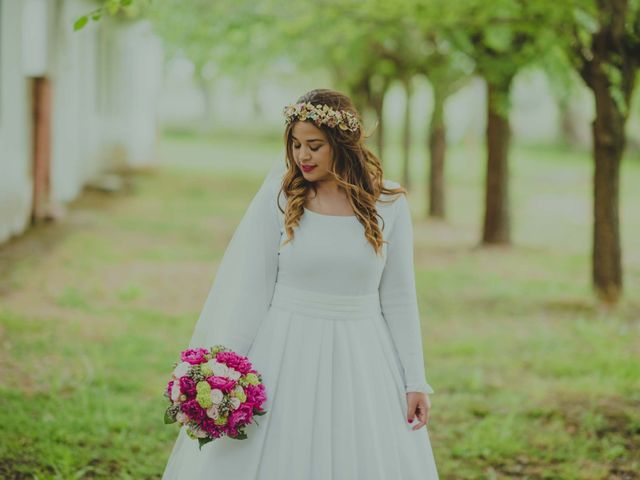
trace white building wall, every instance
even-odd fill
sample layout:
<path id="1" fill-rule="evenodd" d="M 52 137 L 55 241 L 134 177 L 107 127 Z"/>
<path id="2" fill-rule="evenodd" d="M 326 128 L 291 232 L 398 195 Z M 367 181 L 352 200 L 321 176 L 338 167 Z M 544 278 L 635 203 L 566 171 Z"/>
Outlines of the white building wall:
<path id="1" fill-rule="evenodd" d="M 155 163 L 156 125 L 156 104 L 160 89 L 163 66 L 163 51 L 159 41 L 152 32 L 148 21 L 124 21 L 105 17 L 99 22 L 91 22 L 80 31 L 73 32 L 73 22 L 98 4 L 87 0 L 0 0 L 0 243 L 28 228 L 32 207 L 32 149 L 33 139 L 31 86 L 33 77 L 45 76 L 50 80 L 52 94 L 51 157 L 51 203 L 64 204 L 76 198 L 90 179 L 105 170 L 124 166 L 141 167 Z"/>
<path id="2" fill-rule="evenodd" d="M 74 32 L 71 27 L 76 18 L 87 11 L 92 5 L 82 1 L 72 0 L 63 2 L 55 18 L 54 40 L 56 47 L 50 72 L 53 94 L 52 140 L 52 198 L 54 202 L 65 203 L 72 200 L 78 195 L 86 181 L 99 172 L 101 168 L 100 147 L 100 122 L 95 109 L 96 43 L 102 24 L 90 24 L 79 32 Z"/>
<path id="3" fill-rule="evenodd" d="M 0 0 L 0 242 L 24 230 L 29 225 L 32 202 L 31 162 L 32 155 L 31 140 L 32 133 L 30 112 L 31 108 L 31 82 L 23 75 L 21 61 L 22 48 L 21 27 L 22 2 L 14 0 Z"/>
<path id="4" fill-rule="evenodd" d="M 104 64 L 108 66 L 108 71 L 102 72 L 110 78 L 108 84 L 109 91 L 103 93 L 107 102 L 104 109 L 103 125 L 105 134 L 104 144 L 105 150 L 115 157 L 124 154 L 125 158 L 114 159 L 132 167 L 144 167 L 155 163 L 156 155 L 158 104 L 162 83 L 164 55 L 160 40 L 153 34 L 150 22 L 146 21 L 134 22 L 104 22 L 107 29 L 108 54 Z"/>

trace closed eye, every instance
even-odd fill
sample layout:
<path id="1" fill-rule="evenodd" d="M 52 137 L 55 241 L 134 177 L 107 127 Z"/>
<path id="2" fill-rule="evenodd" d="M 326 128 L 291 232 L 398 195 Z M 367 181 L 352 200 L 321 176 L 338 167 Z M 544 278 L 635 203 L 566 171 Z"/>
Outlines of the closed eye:
<path id="1" fill-rule="evenodd" d="M 316 147 L 318 148 L 313 149 L 315 148 L 310 148 L 310 150 L 314 151 L 314 152 L 319 150 L 320 147 Z M 300 145 L 293 145 L 294 149 L 296 149 L 300 148 Z"/>

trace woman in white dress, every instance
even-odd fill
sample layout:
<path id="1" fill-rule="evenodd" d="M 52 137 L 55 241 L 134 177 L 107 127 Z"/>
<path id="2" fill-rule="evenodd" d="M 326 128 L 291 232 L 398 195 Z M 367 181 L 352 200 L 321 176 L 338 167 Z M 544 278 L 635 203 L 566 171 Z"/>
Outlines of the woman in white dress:
<path id="1" fill-rule="evenodd" d="M 436 480 L 438 475 L 427 429 L 430 412 L 429 393 L 435 393 L 426 380 L 413 260 L 413 230 L 409 206 L 400 184 L 384 178 L 379 160 L 366 146 L 358 113 L 349 98 L 331 89 L 312 90 L 285 108 L 286 167 L 270 173 L 253 199 L 228 246 L 191 339 L 190 348 L 223 344 L 249 359 L 261 374 L 266 389 L 265 414 L 247 427 L 244 441 L 222 437 L 199 448 L 182 427 L 166 466 L 162 479 L 307 480 Z"/>

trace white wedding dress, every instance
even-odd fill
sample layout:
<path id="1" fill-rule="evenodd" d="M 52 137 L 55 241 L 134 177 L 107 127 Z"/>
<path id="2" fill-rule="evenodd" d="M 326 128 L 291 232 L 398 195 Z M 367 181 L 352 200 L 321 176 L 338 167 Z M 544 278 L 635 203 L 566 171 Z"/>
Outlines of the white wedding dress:
<path id="1" fill-rule="evenodd" d="M 263 317 L 225 336 L 223 341 L 239 353 L 247 355 L 262 377 L 267 392 L 266 413 L 246 428 L 248 439 L 236 440 L 223 437 L 201 447 L 181 428 L 163 475 L 163 480 L 403 480 L 436 480 L 438 476 L 427 427 L 413 431 L 407 420 L 406 391 L 434 392 L 426 380 L 413 265 L 413 230 L 406 196 L 400 195 L 394 203 L 378 203 L 377 209 L 384 219 L 385 258 L 377 257 L 356 216 L 325 215 L 305 209 L 292 242 L 280 247 L 286 237 L 282 213 L 275 207 L 279 181 L 264 184 L 249 207 L 268 220 L 266 238 L 255 238 L 267 253 L 265 276 L 271 294 L 264 307 Z M 242 310 L 244 298 L 253 309 L 250 279 L 233 308 Z M 202 317 L 193 339 L 200 337 L 207 319 Z M 215 344 L 214 337 L 207 337 L 200 345 Z M 396 182 L 385 180 L 386 186 L 399 186 Z M 284 195 L 279 197 L 284 210 Z"/>

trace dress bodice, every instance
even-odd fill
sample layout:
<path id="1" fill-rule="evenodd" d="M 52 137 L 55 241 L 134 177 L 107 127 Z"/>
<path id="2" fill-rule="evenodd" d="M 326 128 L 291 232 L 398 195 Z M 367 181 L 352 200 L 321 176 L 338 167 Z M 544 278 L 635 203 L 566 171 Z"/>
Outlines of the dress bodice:
<path id="1" fill-rule="evenodd" d="M 324 293 L 349 294 L 357 295 L 377 292 L 384 267 L 384 258 L 376 254 L 372 245 L 365 237 L 364 228 L 355 215 L 346 216 L 322 214 L 306 209 L 294 231 L 294 237 L 291 242 L 282 245 L 287 238 L 286 232 L 281 228 L 281 245 L 279 252 L 277 281 L 290 286 Z M 383 254 L 387 248 L 383 244 Z"/>
<path id="2" fill-rule="evenodd" d="M 378 224 L 381 229 L 384 241 L 381 254 L 377 255 L 364 233 L 364 227 L 355 215 L 347 216 L 322 214 L 306 209 L 295 228 L 293 240 L 283 245 L 287 237 L 284 227 L 284 214 L 279 211 L 280 243 L 277 254 L 276 282 L 287 286 L 322 294 L 360 295 L 378 293 L 383 316 L 388 326 L 404 369 L 407 391 L 434 391 L 425 381 L 423 349 L 414 270 L 413 233 L 411 214 L 406 196 L 401 194 L 393 200 L 386 193 L 377 201 Z M 386 179 L 384 184 L 389 188 L 400 187 L 398 183 Z"/>

